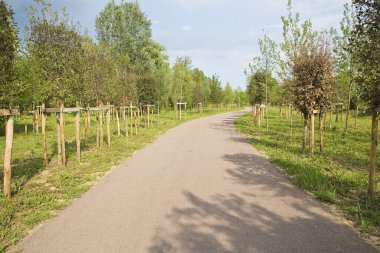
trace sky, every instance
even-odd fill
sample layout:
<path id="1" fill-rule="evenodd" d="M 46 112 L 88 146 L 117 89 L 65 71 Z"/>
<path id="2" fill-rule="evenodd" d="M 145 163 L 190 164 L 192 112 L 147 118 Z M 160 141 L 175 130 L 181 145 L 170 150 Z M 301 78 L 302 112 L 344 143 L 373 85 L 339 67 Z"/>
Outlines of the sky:
<path id="1" fill-rule="evenodd" d="M 165 46 L 170 63 L 174 63 L 177 57 L 188 56 L 192 59 L 192 67 L 202 69 L 208 77 L 217 73 L 223 85 L 229 81 L 234 88 L 238 87 L 245 89 L 246 84 L 244 70 L 255 56 L 259 55 L 258 39 L 264 37 L 264 32 L 277 42 L 282 42 L 282 29 L 281 16 L 287 16 L 287 0 L 139 0 L 140 5 L 147 18 L 151 20 L 154 40 Z M 332 27 L 339 29 L 343 11 L 343 5 L 349 0 L 293 0 L 293 12 L 299 12 L 302 20 L 311 19 L 314 30 L 328 29 Z M 91 37 L 96 38 L 95 25 L 95 18 L 109 0 L 51 0 L 54 9 L 65 7 L 71 18 L 79 23 L 83 31 L 87 31 Z M 15 12 L 15 19 L 22 34 L 23 28 L 28 21 L 25 8 L 34 2 L 30 0 L 5 0 L 11 5 Z"/>

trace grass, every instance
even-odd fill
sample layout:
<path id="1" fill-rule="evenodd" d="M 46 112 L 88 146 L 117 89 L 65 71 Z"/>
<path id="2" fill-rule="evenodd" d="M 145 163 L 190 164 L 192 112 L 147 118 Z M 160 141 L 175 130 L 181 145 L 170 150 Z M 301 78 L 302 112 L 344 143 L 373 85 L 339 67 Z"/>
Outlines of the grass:
<path id="1" fill-rule="evenodd" d="M 302 132 L 301 114 L 296 114 L 293 121 L 293 137 L 290 141 L 290 121 L 280 117 L 278 108 L 269 108 L 269 131 L 267 131 L 264 122 L 261 128 L 254 126 L 251 113 L 247 114 L 238 119 L 235 124 L 240 131 L 246 134 L 254 146 L 268 155 L 272 162 L 276 164 L 291 177 L 294 182 L 311 193 L 319 200 L 334 204 L 343 214 L 354 222 L 360 230 L 375 235 L 380 235 L 380 177 L 377 173 L 376 183 L 377 182 L 375 198 L 371 199 L 366 198 L 368 178 L 371 120 L 369 116 L 361 115 L 358 120 L 358 126 L 354 129 L 354 115 L 350 115 L 348 135 L 344 135 L 344 117 L 342 122 L 336 122 L 333 114 L 331 131 L 329 127 L 329 114 L 326 118 L 326 129 L 324 137 L 325 147 L 322 155 L 319 151 L 319 138 L 318 123 L 316 123 L 315 146 L 315 156 L 310 159 L 307 149 L 305 154 L 301 150 Z"/>
<path id="2" fill-rule="evenodd" d="M 42 157 L 42 143 L 40 134 L 24 134 L 23 120 L 15 121 L 15 131 L 12 162 L 12 198 L 6 199 L 0 191 L 0 252 L 4 252 L 8 247 L 17 243 L 31 229 L 40 223 L 54 216 L 74 199 L 79 197 L 87 191 L 110 170 L 132 155 L 136 151 L 158 138 L 161 134 L 185 121 L 217 113 L 219 110 L 205 112 L 202 116 L 195 112 L 190 112 L 180 121 L 175 119 L 174 111 L 163 111 L 160 115 L 160 121 L 158 125 L 154 115 L 154 126 L 147 128 L 138 128 L 138 136 L 117 136 L 116 122 L 111 122 L 111 147 L 107 146 L 106 141 L 103 148 L 96 148 L 96 128 L 93 115 L 90 130 L 90 142 L 88 147 L 84 147 L 82 138 L 82 156 L 80 165 L 76 160 L 75 127 L 75 118 L 71 115 L 65 115 L 66 150 L 68 162 L 66 169 L 58 165 L 57 158 L 57 142 L 55 120 L 55 115 L 48 116 L 47 127 L 47 137 L 49 165 L 44 168 Z M 0 139 L 0 153 L 4 154 L 5 139 L 2 132 Z M 31 118 L 28 118 L 29 130 L 31 130 Z M 81 136 L 84 136 L 84 127 L 81 127 Z M 0 175 L 0 181 L 3 181 L 2 169 Z M 220 112 L 229 110 L 225 109 Z"/>

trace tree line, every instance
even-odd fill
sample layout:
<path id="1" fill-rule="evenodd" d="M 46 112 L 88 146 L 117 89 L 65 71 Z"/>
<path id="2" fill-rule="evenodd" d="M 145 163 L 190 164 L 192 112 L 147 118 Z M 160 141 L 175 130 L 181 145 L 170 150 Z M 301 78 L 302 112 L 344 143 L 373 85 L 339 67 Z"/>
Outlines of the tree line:
<path id="1" fill-rule="evenodd" d="M 53 9 L 51 4 L 45 0 L 35 0 L 33 5 L 28 8 L 29 21 L 25 29 L 23 39 L 18 38 L 18 27 L 14 20 L 14 10 L 2 0 L 0 0 L 0 78 L 1 88 L 0 103 L 2 108 L 13 108 L 17 106 L 27 111 L 34 104 L 45 103 L 46 106 L 56 106 L 63 102 L 67 106 L 74 106 L 78 100 L 83 105 L 95 105 L 108 102 L 119 105 L 160 103 L 161 107 L 175 106 L 178 101 L 186 102 L 190 105 L 197 104 L 246 103 L 246 93 L 239 89 L 233 90 L 229 83 L 223 88 L 217 75 L 207 77 L 202 70 L 192 67 L 190 58 L 186 57 L 177 58 L 174 65 L 170 66 L 164 47 L 152 39 L 151 22 L 143 12 L 137 2 L 128 2 L 122 1 L 118 4 L 111 0 L 96 17 L 96 41 L 88 35 L 81 33 L 79 24 L 75 23 L 64 9 L 58 11 Z"/>
<path id="2" fill-rule="evenodd" d="M 314 116 L 319 117 L 320 145 L 320 151 L 323 152 L 323 116 L 335 107 L 345 106 L 346 112 L 344 135 L 348 133 L 349 109 L 361 109 L 372 116 L 370 161 L 368 195 L 373 197 L 375 182 L 375 174 L 377 167 L 377 160 L 376 156 L 378 128 L 378 117 L 380 102 L 380 2 L 376 0 L 353 0 L 351 4 L 345 4 L 340 32 L 334 29 L 315 31 L 310 20 L 302 21 L 299 13 L 292 13 L 292 0 L 288 0 L 288 16 L 282 17 L 283 33 L 283 41 L 277 44 L 265 34 L 263 39 L 259 39 L 260 51 L 260 56 L 254 58 L 245 73 L 247 77 L 247 93 L 250 104 L 280 105 L 285 104 L 299 111 L 303 117 L 303 134 L 302 147 L 304 151 L 306 147 L 308 125 L 311 129 L 310 140 L 312 144 L 314 137 Z M 310 153 L 313 157 L 313 145 L 310 145 Z"/>

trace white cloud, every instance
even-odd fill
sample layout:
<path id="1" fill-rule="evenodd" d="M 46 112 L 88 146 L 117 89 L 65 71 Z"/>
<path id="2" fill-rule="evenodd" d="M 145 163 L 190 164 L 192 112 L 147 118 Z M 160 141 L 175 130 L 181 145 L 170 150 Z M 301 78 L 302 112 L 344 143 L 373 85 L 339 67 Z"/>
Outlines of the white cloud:
<path id="1" fill-rule="evenodd" d="M 194 28 L 190 25 L 185 25 L 180 28 L 185 31 L 189 31 L 193 29 Z"/>

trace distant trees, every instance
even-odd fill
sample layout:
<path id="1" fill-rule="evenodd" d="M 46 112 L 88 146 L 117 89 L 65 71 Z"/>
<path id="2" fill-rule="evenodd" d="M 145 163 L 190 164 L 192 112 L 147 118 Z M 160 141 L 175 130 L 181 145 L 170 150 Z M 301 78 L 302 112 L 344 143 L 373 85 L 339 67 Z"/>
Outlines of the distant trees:
<path id="1" fill-rule="evenodd" d="M 6 3 L 2 0 L 0 2 L 0 67 L 0 102 L 2 107 L 7 107 L 15 105 L 15 97 L 17 94 L 12 84 L 14 77 L 14 64 L 16 57 L 16 53 L 18 48 L 19 42 L 17 35 L 17 30 L 16 25 L 13 18 L 14 12 Z"/>
<path id="2" fill-rule="evenodd" d="M 233 90 L 229 82 L 228 81 L 223 91 L 223 103 L 226 104 L 231 104 L 233 103 L 235 99 L 235 95 Z"/>
<path id="3" fill-rule="evenodd" d="M 371 141 L 370 161 L 369 178 L 368 195 L 372 197 L 374 193 L 375 181 L 375 174 L 377 166 L 377 161 L 376 157 L 378 132 L 378 116 L 380 104 L 380 19 L 380 2 L 377 0 L 354 0 L 353 2 L 357 19 L 357 23 L 354 28 L 351 38 L 351 43 L 354 61 L 360 65 L 358 76 L 358 91 L 361 97 L 367 104 L 372 116 Z"/>

